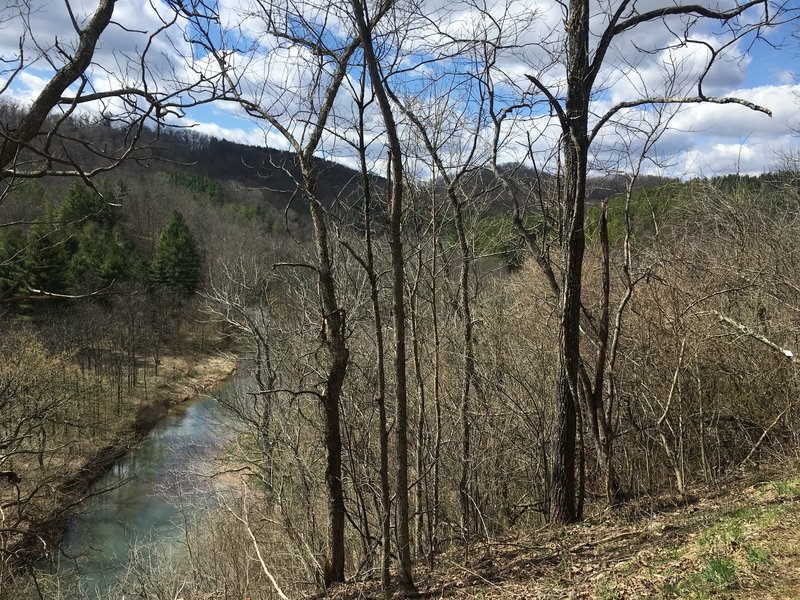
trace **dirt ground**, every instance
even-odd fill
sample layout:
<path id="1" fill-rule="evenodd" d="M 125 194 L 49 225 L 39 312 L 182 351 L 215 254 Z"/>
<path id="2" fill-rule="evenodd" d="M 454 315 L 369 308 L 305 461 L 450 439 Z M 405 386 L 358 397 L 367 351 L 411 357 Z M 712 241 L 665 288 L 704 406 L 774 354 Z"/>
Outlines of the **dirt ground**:
<path id="1" fill-rule="evenodd" d="M 681 506 L 666 503 L 661 507 L 628 507 L 625 514 L 593 518 L 581 525 L 558 531 L 542 530 L 510 539 L 493 541 L 475 547 L 474 559 L 464 563 L 463 557 L 443 555 L 435 571 L 417 571 L 419 597 L 441 598 L 524 599 L 551 598 L 594 598 L 604 600 L 644 598 L 679 599 L 731 598 L 800 599 L 800 465 L 792 464 L 773 471 L 747 475 L 695 497 Z M 340 587 L 331 596 L 335 598 L 382 598 L 376 583 Z"/>

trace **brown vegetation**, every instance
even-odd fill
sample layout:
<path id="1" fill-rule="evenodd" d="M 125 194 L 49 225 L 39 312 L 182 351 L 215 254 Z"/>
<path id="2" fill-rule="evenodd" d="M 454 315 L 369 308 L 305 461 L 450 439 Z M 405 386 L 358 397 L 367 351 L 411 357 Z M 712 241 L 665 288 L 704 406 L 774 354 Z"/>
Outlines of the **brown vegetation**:
<path id="1" fill-rule="evenodd" d="M 347 580 L 373 593 L 415 595 L 415 573 L 457 563 L 474 581 L 519 581 L 518 573 L 552 575 L 551 589 L 521 588 L 519 594 L 650 592 L 637 577 L 599 578 L 593 590 L 581 582 L 650 535 L 618 516 L 671 494 L 686 504 L 697 486 L 713 486 L 745 468 L 797 456 L 800 439 L 797 362 L 800 321 L 800 205 L 796 166 L 770 177 L 665 182 L 647 190 L 637 185 L 680 105 L 688 103 L 734 104 L 769 115 L 769 109 L 741 98 L 704 93 L 705 78 L 726 53 L 757 42 L 772 28 L 797 17 L 791 2 L 754 0 L 725 9 L 665 1 L 647 10 L 627 0 L 613 5 L 565 0 L 563 20 L 531 42 L 537 11 L 497 13 L 481 2 L 465 2 L 472 18 L 455 34 L 448 5 L 435 18 L 416 2 L 257 2 L 232 19 L 219 2 L 168 2 L 171 22 L 185 24 L 189 82 L 173 80 L 192 102 L 225 101 L 283 138 L 295 156 L 286 172 L 293 194 L 288 206 L 308 213 L 309 231 L 276 233 L 251 202 L 221 201 L 219 182 L 172 174 L 118 183 L 129 237 L 146 258 L 169 209 L 161 187 L 185 186 L 177 204 L 204 254 L 200 310 L 111 281 L 108 289 L 73 295 L 52 293 L 23 279 L 54 271 L 49 253 L 78 233 L 50 239 L 58 219 L 22 220 L 3 267 L 31 263 L 2 300 L 14 305 L 0 399 L 4 404 L 0 462 L 7 485 L 7 557 L 35 514 L 48 514 L 48 488 L 64 470 L 101 469 L 84 446 L 114 449 L 128 443 L 118 430 L 143 433 L 160 415 L 144 409 L 164 368 L 164 342 L 184 324 L 205 344 L 206 318 L 246 346 L 244 362 L 252 378 L 221 400 L 238 430 L 222 461 L 243 479 L 239 490 L 220 490 L 219 513 L 186 530 L 186 555 L 162 562 L 141 548 L 123 582 L 144 598 L 270 598 L 329 592 Z M 72 110 L 97 95 L 63 98 L 64 85 L 35 105 L 18 140 L 11 125 L 3 129 L 1 200 L 36 196 L 16 178 L 42 176 L 64 157 L 47 146 L 70 114 L 47 129 L 46 111 L 63 102 Z M 334 141 L 347 148 L 360 169 L 332 201 L 324 164 L 314 158 Z M 181 94 L 158 97 L 128 88 L 109 92 L 118 97 L 142 96 L 127 116 L 137 140 L 146 115 L 181 109 Z M 714 555 L 697 581 L 666 580 L 665 595 L 707 584 L 726 591 L 735 558 Z M 606 530 L 557 529 L 533 537 L 529 532 L 579 523 L 615 511 Z M 618 193 L 592 206 L 591 174 L 605 173 Z M 288 55 L 302 77 L 252 81 L 250 66 L 286 74 Z M 631 43 L 631 35 L 651 26 L 664 33 L 665 47 Z M 21 172 L 17 148 L 42 143 L 33 173 Z M 26 301 L 90 300 L 67 311 L 30 308 Z M 631 97 L 613 102 L 605 86 L 627 81 Z M 705 48 L 697 69 L 677 51 L 698 44 Z M 659 77 L 652 81 L 637 71 L 656 54 Z M 425 587 L 434 594 L 457 587 L 431 577 Z M 386 185 L 369 173 L 386 168 Z M 92 46 L 74 68 L 85 69 Z M 98 18 L 114 8 L 101 1 Z"/>
<path id="2" fill-rule="evenodd" d="M 109 339 L 95 338 L 92 345 L 82 347 L 83 353 L 50 353 L 42 340 L 46 334 L 28 327 L 14 329 L 4 337 L 0 352 L 4 358 L 0 379 L 4 431 L 2 465 L 12 475 L 2 485 L 2 519 L 0 589 L 7 584 L 15 569 L 29 565 L 50 552 L 57 545 L 67 518 L 86 500 L 93 482 L 146 435 L 166 414 L 170 407 L 213 389 L 233 371 L 236 360 L 220 352 L 219 343 L 201 349 L 180 333 L 159 355 L 157 369 L 153 357 L 137 356 L 131 373 L 126 368 L 127 384 L 120 380 L 123 372 L 106 368 L 115 353 Z"/>

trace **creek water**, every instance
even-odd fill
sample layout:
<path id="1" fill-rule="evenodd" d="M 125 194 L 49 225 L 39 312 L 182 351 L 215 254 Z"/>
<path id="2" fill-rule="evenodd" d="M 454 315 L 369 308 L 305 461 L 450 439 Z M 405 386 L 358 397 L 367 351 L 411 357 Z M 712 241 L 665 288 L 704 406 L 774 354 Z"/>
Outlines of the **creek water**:
<path id="1" fill-rule="evenodd" d="M 110 469 L 93 487 L 94 492 L 103 492 L 91 498 L 70 521 L 54 564 L 49 570 L 57 569 L 65 588 L 73 590 L 65 596 L 76 598 L 107 598 L 109 592 L 128 571 L 134 550 L 140 560 L 160 560 L 174 552 L 180 552 L 186 525 L 213 502 L 213 479 L 209 477 L 215 460 L 233 436 L 225 422 L 230 418 L 211 396 L 199 396 L 174 408 L 146 439 Z M 232 393 L 234 382 L 230 381 L 217 394 Z"/>

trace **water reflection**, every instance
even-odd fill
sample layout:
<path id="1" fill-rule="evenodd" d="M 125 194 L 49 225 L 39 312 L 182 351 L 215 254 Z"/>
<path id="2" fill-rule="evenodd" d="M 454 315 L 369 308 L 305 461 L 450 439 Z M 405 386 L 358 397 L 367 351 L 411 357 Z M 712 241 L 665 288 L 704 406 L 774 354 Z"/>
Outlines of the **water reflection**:
<path id="1" fill-rule="evenodd" d="M 80 514 L 71 518 L 58 556 L 47 570 L 58 570 L 65 587 L 76 588 L 73 597 L 107 597 L 108 590 L 125 575 L 130 562 L 132 549 L 136 548 L 137 559 L 144 557 L 149 563 L 148 548 L 157 551 L 160 560 L 180 549 L 186 525 L 209 507 L 215 495 L 211 494 L 213 463 L 232 436 L 232 428 L 225 425 L 227 415 L 212 397 L 201 397 L 180 407 L 153 431 L 150 436 L 95 484 L 93 491 L 108 490 L 90 500 Z M 230 383 L 228 394 L 235 387 Z"/>

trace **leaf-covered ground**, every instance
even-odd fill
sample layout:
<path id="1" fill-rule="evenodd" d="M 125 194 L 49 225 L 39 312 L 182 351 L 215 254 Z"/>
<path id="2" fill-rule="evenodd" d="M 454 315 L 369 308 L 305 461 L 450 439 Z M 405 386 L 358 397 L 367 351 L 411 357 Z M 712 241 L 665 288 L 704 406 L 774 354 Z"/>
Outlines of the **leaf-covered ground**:
<path id="1" fill-rule="evenodd" d="M 471 560 L 464 562 L 463 557 L 443 556 L 435 572 L 417 571 L 420 597 L 445 598 L 525 599 L 532 598 L 596 598 L 605 600 L 639 598 L 756 598 L 761 599 L 800 598 L 800 466 L 793 465 L 776 472 L 752 476 L 706 492 L 703 498 L 684 506 L 636 512 L 591 520 L 582 525 L 555 532 L 544 530 L 521 537 L 477 546 Z M 382 596 L 374 583 L 342 587 L 331 595 L 336 598 L 376 598 Z"/>

